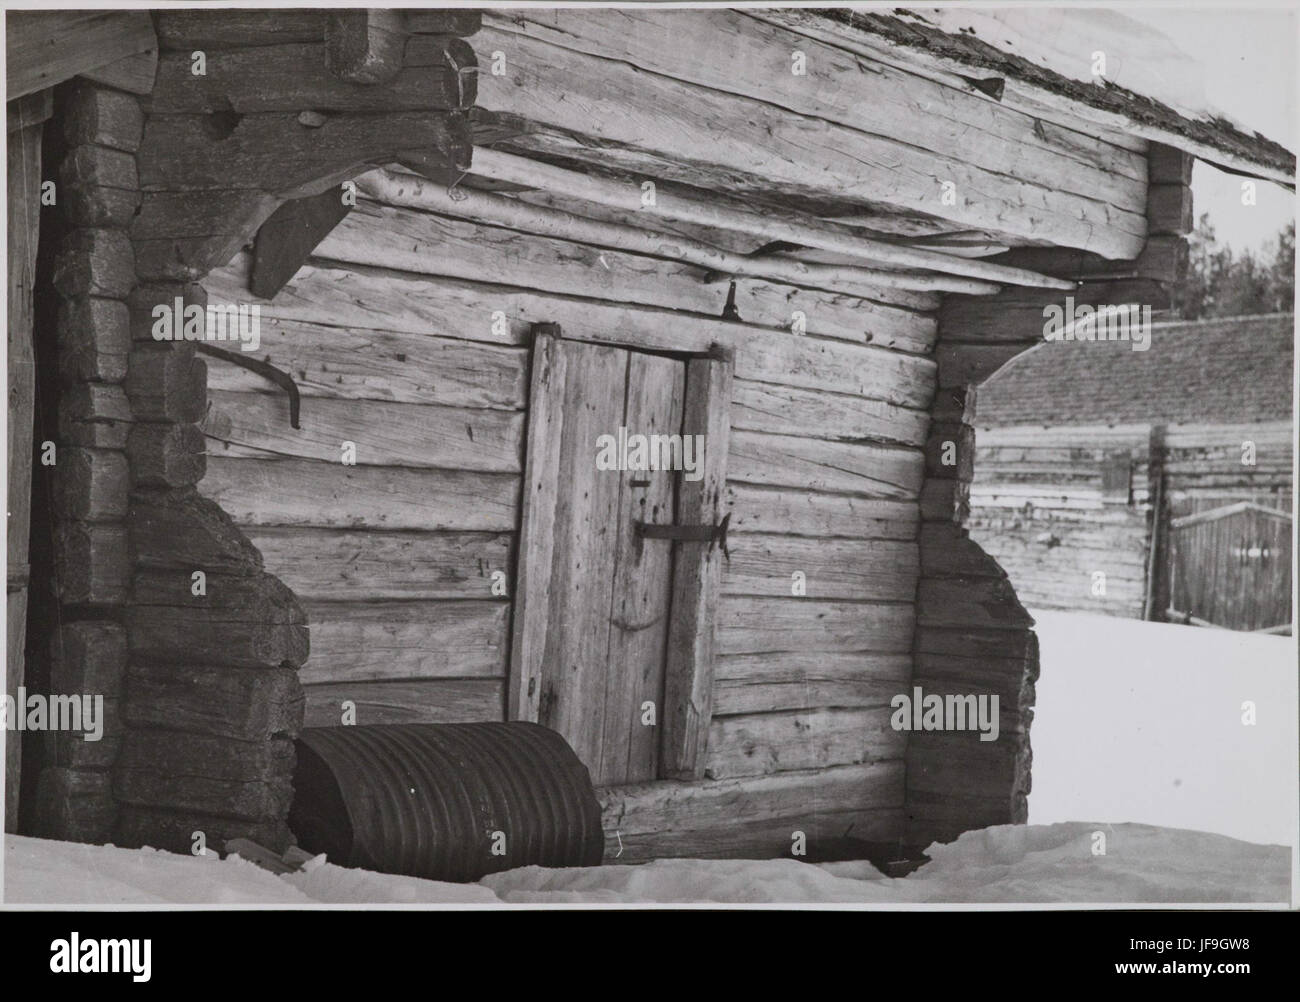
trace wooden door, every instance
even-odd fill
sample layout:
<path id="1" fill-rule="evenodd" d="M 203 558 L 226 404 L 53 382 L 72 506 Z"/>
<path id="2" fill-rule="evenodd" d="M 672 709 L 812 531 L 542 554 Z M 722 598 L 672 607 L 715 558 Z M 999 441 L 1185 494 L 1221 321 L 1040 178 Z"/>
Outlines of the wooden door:
<path id="1" fill-rule="evenodd" d="M 1176 613 L 1188 614 L 1215 625 L 1237 630 L 1264 630 L 1288 624 L 1291 616 L 1291 512 L 1266 508 L 1250 502 L 1240 502 L 1172 519 L 1171 523 L 1171 605 Z"/>
<path id="2" fill-rule="evenodd" d="M 644 781 L 660 776 L 672 644 L 682 645 L 674 635 L 675 558 L 681 547 L 670 539 L 645 537 L 638 525 L 674 526 L 680 497 L 695 494 L 697 481 L 682 495 L 680 469 L 641 469 L 616 447 L 617 469 L 602 468 L 598 460 L 604 435 L 620 445 L 636 435 L 685 435 L 688 362 L 617 347 L 570 341 L 539 334 L 534 351 L 510 689 L 510 717 L 535 720 L 563 735 L 589 769 L 596 785 Z M 709 614 L 702 628 L 714 628 Z M 722 483 L 716 470 L 710 483 Z"/>

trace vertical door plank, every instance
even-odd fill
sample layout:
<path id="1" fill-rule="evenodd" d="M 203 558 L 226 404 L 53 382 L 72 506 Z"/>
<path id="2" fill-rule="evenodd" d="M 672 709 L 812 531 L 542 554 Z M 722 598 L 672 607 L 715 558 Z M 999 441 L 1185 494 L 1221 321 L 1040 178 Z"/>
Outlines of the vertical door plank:
<path id="1" fill-rule="evenodd" d="M 599 786 L 658 778 L 658 715 L 662 712 L 665 653 L 671 595 L 672 544 L 666 540 L 642 540 L 635 535 L 634 522 L 673 524 L 678 474 L 670 470 L 644 471 L 603 471 L 597 475 L 622 481 L 617 521 L 618 537 L 614 573 L 601 762 L 594 780 Z M 634 352 L 629 357 L 625 419 L 627 435 L 678 435 L 682 427 L 685 366 L 681 361 Z M 641 705 L 648 700 L 655 704 L 656 726 L 643 726 Z"/>
<path id="2" fill-rule="evenodd" d="M 508 719 L 537 722 L 548 620 L 556 512 L 560 486 L 558 474 L 560 446 L 564 431 L 564 401 L 567 372 L 566 357 L 558 337 L 540 332 L 535 339 L 531 365 L 527 441 L 521 505 L 520 539 L 515 574 L 512 648 L 507 696 Z"/>
<path id="3" fill-rule="evenodd" d="M 666 662 L 660 773 L 664 778 L 697 779 L 703 776 L 708 731 L 712 713 L 714 640 L 723 554 L 720 546 L 684 541 L 677 544 L 673 574 L 672 608 Z M 683 434 L 705 434 L 703 477 L 695 481 L 680 479 L 677 518 L 679 524 L 716 523 L 723 515 L 729 437 L 732 366 L 730 358 L 696 358 L 687 363 Z"/>
<path id="4" fill-rule="evenodd" d="M 618 534 L 616 521 L 620 481 L 596 470 L 597 440 L 601 434 L 615 434 L 623 416 L 628 352 L 598 345 L 561 342 L 561 350 L 567 355 L 563 432 L 561 436 L 547 635 L 543 658 L 539 722 L 563 734 L 581 760 L 594 772 L 599 766 L 603 727 L 606 664 L 609 640 L 612 578 Z"/>
<path id="5" fill-rule="evenodd" d="M 25 677 L 23 660 L 28 590 L 27 578 L 33 443 L 32 438 L 35 383 L 32 303 L 39 220 L 39 202 L 42 125 L 35 124 L 8 132 L 7 172 L 8 194 L 8 308 L 7 370 L 8 374 L 8 471 L 6 692 L 15 696 Z M 15 831 L 19 797 L 21 732 L 11 729 L 6 731 L 5 804 L 5 831 Z"/>

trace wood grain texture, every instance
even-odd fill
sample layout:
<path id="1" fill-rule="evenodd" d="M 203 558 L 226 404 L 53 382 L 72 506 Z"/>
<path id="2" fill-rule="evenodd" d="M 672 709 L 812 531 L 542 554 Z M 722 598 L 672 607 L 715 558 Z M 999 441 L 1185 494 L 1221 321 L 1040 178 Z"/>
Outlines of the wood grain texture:
<path id="1" fill-rule="evenodd" d="M 498 721 L 503 719 L 503 682 L 497 679 L 473 680 L 430 680 L 432 681 L 310 684 L 304 687 L 306 701 L 304 727 L 340 726 L 344 715 L 344 702 L 353 704 L 356 725 L 374 725 L 408 723 L 448 723 Z"/>
<path id="2" fill-rule="evenodd" d="M 723 555 L 721 546 L 702 542 L 682 542 L 674 555 L 671 610 L 666 663 L 662 747 L 662 775 L 674 778 L 699 778 L 703 772 L 713 700 L 713 667 L 717 644 L 717 624 Z M 732 357 L 692 359 L 687 366 L 682 434 L 704 435 L 703 475 L 697 481 L 683 479 L 679 486 L 677 516 L 680 524 L 715 525 L 722 522 L 730 457 L 731 426 L 730 407 L 733 389 Z"/>
<path id="3" fill-rule="evenodd" d="M 341 464 L 299 459 L 249 460 L 212 456 L 201 489 L 243 525 L 267 525 L 482 531 L 512 531 L 518 509 L 519 479 L 517 475 L 438 470 L 408 470 L 384 467 L 345 467 Z"/>

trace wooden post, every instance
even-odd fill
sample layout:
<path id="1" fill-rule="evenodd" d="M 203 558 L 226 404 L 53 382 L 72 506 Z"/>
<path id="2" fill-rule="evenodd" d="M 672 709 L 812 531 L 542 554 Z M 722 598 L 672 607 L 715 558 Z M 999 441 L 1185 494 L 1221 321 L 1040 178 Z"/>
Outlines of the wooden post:
<path id="1" fill-rule="evenodd" d="M 40 121 L 8 131 L 8 345 L 8 484 L 6 693 L 15 696 L 24 679 L 24 651 L 28 593 L 29 543 L 35 380 L 33 333 L 33 294 L 40 207 L 42 125 Z M 5 805 L 5 831 L 16 831 L 21 755 L 21 733 L 12 729 L 6 731 Z"/>

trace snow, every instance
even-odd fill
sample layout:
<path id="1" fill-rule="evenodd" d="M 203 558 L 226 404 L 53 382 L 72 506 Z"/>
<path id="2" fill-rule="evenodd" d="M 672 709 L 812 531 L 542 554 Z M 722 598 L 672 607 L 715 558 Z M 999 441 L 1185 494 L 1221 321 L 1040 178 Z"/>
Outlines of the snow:
<path id="1" fill-rule="evenodd" d="M 1297 673 L 1295 639 L 1083 614 L 1030 610 L 1040 642 L 1041 674 L 1032 729 L 1033 785 L 1029 801 L 1029 820 L 1036 825 L 1085 817 L 1108 822 L 1133 822 L 1218 833 L 1256 843 L 1294 844 L 1298 816 L 1296 750 Z M 1255 705 L 1255 724 L 1243 724 L 1243 702 Z"/>
<path id="2" fill-rule="evenodd" d="M 5 903 L 63 905 L 274 905 L 301 907 L 325 904 L 434 905 L 516 905 L 690 903 L 731 904 L 1135 903 L 1261 903 L 1284 907 L 1290 896 L 1290 851 L 1285 847 L 1256 845 L 1213 834 L 1143 825 L 1070 822 L 1055 825 L 1003 826 L 965 833 L 954 843 L 930 847 L 930 861 L 906 878 L 886 878 L 867 862 L 809 864 L 793 859 L 751 861 L 668 859 L 637 865 L 558 869 L 527 867 L 492 875 L 476 884 L 450 884 L 318 864 L 309 871 L 277 876 L 235 856 L 222 860 L 177 855 L 150 849 L 131 850 L 6 835 Z"/>

